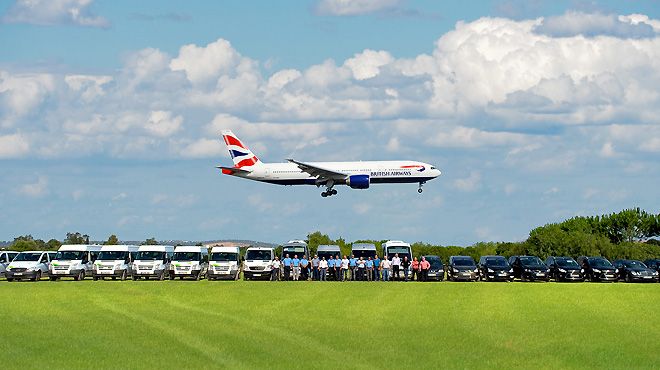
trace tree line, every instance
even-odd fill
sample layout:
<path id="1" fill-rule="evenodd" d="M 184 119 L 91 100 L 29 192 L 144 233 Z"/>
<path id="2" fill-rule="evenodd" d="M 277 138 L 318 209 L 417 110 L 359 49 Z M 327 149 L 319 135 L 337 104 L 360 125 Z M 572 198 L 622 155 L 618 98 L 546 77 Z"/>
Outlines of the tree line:
<path id="1" fill-rule="evenodd" d="M 444 246 L 420 242 L 412 243 L 414 255 L 418 257 L 424 255 L 438 255 L 446 262 L 451 255 L 467 255 L 477 259 L 483 255 L 502 255 L 508 257 L 514 255 L 535 255 L 544 259 L 549 256 L 563 256 L 600 255 L 612 260 L 620 258 L 635 259 L 660 258 L 660 214 L 652 214 L 638 208 L 632 208 L 605 215 L 595 216 L 577 216 L 558 223 L 550 223 L 531 230 L 527 239 L 519 242 L 481 242 L 468 246 Z M 63 244 L 89 244 L 89 236 L 78 232 L 66 233 L 66 238 L 61 241 L 54 239 L 46 241 L 27 235 L 17 237 L 7 249 L 20 251 L 29 250 L 56 250 Z M 349 255 L 353 243 L 374 243 L 379 254 L 382 255 L 382 245 L 387 240 L 358 240 L 351 243 L 341 238 L 334 240 L 327 235 L 317 231 L 307 234 L 307 241 L 311 254 L 315 254 L 319 245 L 334 244 L 340 247 L 342 255 Z M 119 238 L 113 234 L 103 243 L 108 245 L 119 244 Z M 152 245 L 159 244 L 155 238 L 149 238 L 140 244 Z M 281 253 L 281 245 L 276 252 Z"/>

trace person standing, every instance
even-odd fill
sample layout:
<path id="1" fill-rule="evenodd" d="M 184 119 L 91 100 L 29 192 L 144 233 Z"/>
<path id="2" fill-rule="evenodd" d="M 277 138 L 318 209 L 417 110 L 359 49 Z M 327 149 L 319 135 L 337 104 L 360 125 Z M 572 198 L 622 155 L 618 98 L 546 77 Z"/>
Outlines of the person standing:
<path id="1" fill-rule="evenodd" d="M 363 258 L 361 256 L 357 262 L 357 268 L 358 272 L 357 274 L 357 278 L 359 281 L 363 281 L 364 280 L 365 266 L 365 262 Z"/>
<path id="2" fill-rule="evenodd" d="M 338 254 L 335 259 L 335 273 L 336 281 L 342 281 L 341 264 L 341 256 Z"/>
<path id="3" fill-rule="evenodd" d="M 350 262 L 346 255 L 344 255 L 342 260 L 341 260 L 342 280 L 343 281 L 349 280 L 348 279 L 349 277 L 348 272 L 349 266 L 349 262 Z"/>
<path id="4" fill-rule="evenodd" d="M 417 279 L 419 280 L 419 273 L 420 265 L 418 259 L 417 261 L 417 257 L 414 257 L 412 262 L 411 265 L 411 281 L 414 281 L 415 279 L 415 275 L 417 275 Z"/>
<path id="5" fill-rule="evenodd" d="M 281 263 L 279 259 L 280 258 L 276 256 L 274 260 L 271 263 L 271 281 L 278 281 L 279 279 L 279 275 Z"/>
<path id="6" fill-rule="evenodd" d="M 283 259 L 284 271 L 284 279 L 285 281 L 289 281 L 290 280 L 291 266 L 292 260 L 289 256 L 289 254 L 286 254 L 284 260 Z"/>
<path id="7" fill-rule="evenodd" d="M 403 270 L 404 276 L 404 281 L 408 282 L 408 277 L 410 265 L 410 261 L 408 258 L 408 256 L 404 256 L 403 261 L 402 259 L 401 265 Z"/>
<path id="8" fill-rule="evenodd" d="M 304 282 L 308 280 L 309 272 L 309 262 L 307 258 L 307 256 L 303 256 L 303 257 L 300 262 L 301 270 L 301 276 Z"/>
<path id="9" fill-rule="evenodd" d="M 354 255 L 351 255 L 351 257 L 349 261 L 349 266 L 351 273 L 351 281 L 355 281 L 356 280 L 356 276 L 357 260 Z"/>
<path id="10" fill-rule="evenodd" d="M 386 254 L 381 262 L 382 280 L 383 281 L 389 281 L 389 276 L 391 265 L 391 261 L 389 261 L 387 256 Z"/>
<path id="11" fill-rule="evenodd" d="M 293 281 L 297 281 L 299 280 L 300 272 L 300 260 L 296 254 L 292 260 L 293 276 Z"/>
<path id="12" fill-rule="evenodd" d="M 366 273 L 366 280 L 368 281 L 372 281 L 373 277 L 373 270 L 374 266 L 373 261 L 371 257 L 369 257 L 368 260 L 365 261 Z"/>
<path id="13" fill-rule="evenodd" d="M 392 281 L 400 280 L 399 279 L 399 273 L 401 262 L 401 261 L 399 256 L 397 252 L 392 259 L 391 261 L 392 267 Z"/>
<path id="14" fill-rule="evenodd" d="M 331 255 L 327 261 L 328 266 L 327 269 L 327 278 L 330 280 L 335 280 L 334 273 L 335 261 L 333 256 Z"/>
<path id="15" fill-rule="evenodd" d="M 316 254 L 315 254 L 313 259 L 312 260 L 312 279 L 316 281 L 318 281 L 320 277 L 319 274 L 319 266 L 320 260 Z"/>
<path id="16" fill-rule="evenodd" d="M 374 260 L 373 259 L 374 267 L 374 278 L 373 276 L 374 281 L 379 281 L 380 279 L 380 264 L 381 260 L 379 258 L 377 254 L 376 253 Z"/>
<path id="17" fill-rule="evenodd" d="M 422 276 L 422 281 L 426 282 L 428 278 L 428 274 L 430 267 L 430 262 L 423 257 L 420 263 L 421 274 Z"/>
<path id="18" fill-rule="evenodd" d="M 328 267 L 328 263 L 325 259 L 323 256 L 319 263 L 320 275 L 320 281 L 326 281 L 326 274 Z"/>

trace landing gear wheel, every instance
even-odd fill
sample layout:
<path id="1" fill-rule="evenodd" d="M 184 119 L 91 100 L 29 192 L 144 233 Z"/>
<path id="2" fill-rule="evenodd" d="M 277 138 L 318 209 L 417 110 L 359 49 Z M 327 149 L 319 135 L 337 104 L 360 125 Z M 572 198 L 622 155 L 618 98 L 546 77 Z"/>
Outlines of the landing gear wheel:
<path id="1" fill-rule="evenodd" d="M 423 191 L 422 187 L 421 189 L 420 187 L 418 190 L 418 194 L 419 192 L 421 194 Z"/>
<path id="2" fill-rule="evenodd" d="M 337 190 L 333 189 L 329 192 L 331 192 L 331 195 L 337 195 L 338 191 L 337 193 Z"/>

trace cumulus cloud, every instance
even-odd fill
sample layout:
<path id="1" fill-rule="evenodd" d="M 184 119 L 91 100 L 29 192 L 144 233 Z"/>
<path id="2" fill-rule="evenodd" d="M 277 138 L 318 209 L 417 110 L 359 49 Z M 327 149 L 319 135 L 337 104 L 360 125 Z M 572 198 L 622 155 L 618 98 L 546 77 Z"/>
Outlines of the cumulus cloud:
<path id="1" fill-rule="evenodd" d="M 374 13 L 395 8 L 401 4 L 401 0 L 322 0 L 317 3 L 316 10 L 317 14 L 323 15 L 340 16 L 350 16 Z"/>
<path id="2" fill-rule="evenodd" d="M 17 119 L 29 114 L 37 108 L 56 87 L 54 77 L 46 73 L 32 74 L 26 73 L 14 74 L 0 70 L 0 109 L 0 119 L 1 117 L 0 126 L 8 126 L 13 124 Z"/>
<path id="3" fill-rule="evenodd" d="M 241 60 L 241 56 L 235 50 L 231 45 L 229 41 L 222 39 L 218 40 L 203 47 L 198 46 L 193 44 L 185 45 L 180 48 L 178 57 L 171 60 L 169 66 L 174 71 L 184 71 L 188 79 L 193 83 L 199 84 L 214 80 L 222 74 L 226 74 L 233 73 L 235 68 Z"/>
<path id="4" fill-rule="evenodd" d="M 393 61 L 393 57 L 386 51 L 376 51 L 367 49 L 361 53 L 356 55 L 352 58 L 349 59 L 343 64 L 351 70 L 354 78 L 358 80 L 363 80 L 372 78 L 376 76 L 380 73 L 380 67 L 388 64 Z"/>
<path id="5" fill-rule="evenodd" d="M 49 193 L 48 184 L 48 178 L 45 176 L 39 176 L 36 182 L 32 183 L 28 183 L 21 186 L 18 190 L 19 193 L 28 197 L 34 198 L 38 198 L 46 195 Z"/>
<path id="6" fill-rule="evenodd" d="M 110 26 L 110 22 L 106 19 L 100 16 L 95 15 L 88 9 L 94 0 L 16 0 L 3 17 L 3 21 L 7 23 L 25 23 L 48 26 L 64 24 L 92 27 L 100 27 L 105 28 Z"/>
<path id="7" fill-rule="evenodd" d="M 167 111 L 152 111 L 150 114 L 149 119 L 145 127 L 146 130 L 153 135 L 161 137 L 168 137 L 180 130 L 183 121 L 183 117 L 179 115 L 180 116 L 173 117 L 171 112 Z"/>
<path id="8" fill-rule="evenodd" d="M 562 15 L 545 18 L 535 29 L 540 33 L 555 37 L 569 37 L 579 35 L 590 37 L 598 36 L 602 35 L 626 38 L 644 38 L 653 37 L 657 34 L 652 25 L 648 23 L 642 18 L 635 18 L 623 16 L 617 16 L 613 14 L 587 13 L 570 11 Z"/>

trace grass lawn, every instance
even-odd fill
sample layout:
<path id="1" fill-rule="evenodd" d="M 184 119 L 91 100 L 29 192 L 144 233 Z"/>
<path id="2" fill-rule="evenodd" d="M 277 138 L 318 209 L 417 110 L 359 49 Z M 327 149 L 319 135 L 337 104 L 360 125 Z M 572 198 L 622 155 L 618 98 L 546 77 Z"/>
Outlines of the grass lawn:
<path id="1" fill-rule="evenodd" d="M 538 283 L 343 283 L 289 282 L 99 281 L 21 282 L 10 283 L 0 281 L 2 335 L 0 346 L 4 368 L 268 368 L 276 367 L 425 368 L 548 368 L 658 368 L 660 364 L 660 284 Z"/>

